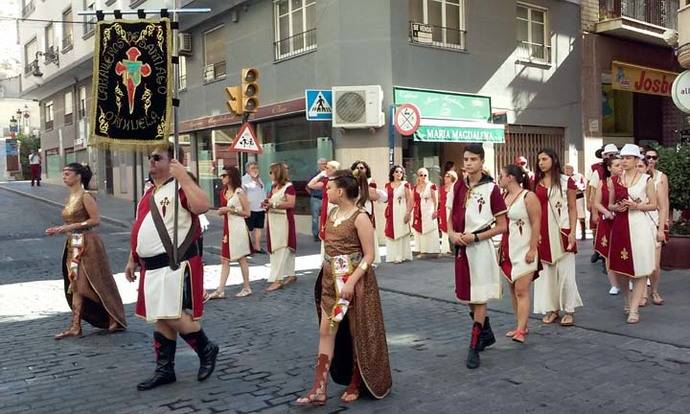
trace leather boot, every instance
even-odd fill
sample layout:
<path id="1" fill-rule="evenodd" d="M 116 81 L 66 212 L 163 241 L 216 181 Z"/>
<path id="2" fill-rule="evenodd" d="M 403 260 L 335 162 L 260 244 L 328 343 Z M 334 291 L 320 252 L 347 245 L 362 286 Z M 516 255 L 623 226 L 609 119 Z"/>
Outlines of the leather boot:
<path id="1" fill-rule="evenodd" d="M 137 389 L 141 391 L 149 390 L 159 386 L 175 382 L 176 378 L 174 370 L 174 361 L 176 349 L 176 341 L 167 338 L 162 334 L 158 332 L 154 332 L 154 346 L 156 353 L 156 367 L 153 376 L 137 385 Z"/>
<path id="2" fill-rule="evenodd" d="M 72 320 L 69 328 L 65 331 L 59 333 L 54 336 L 54 340 L 59 340 L 68 337 L 79 337 L 82 335 L 81 322 L 81 305 L 73 306 L 72 315 Z"/>
<path id="3" fill-rule="evenodd" d="M 220 348 L 214 343 L 209 340 L 201 328 L 199 331 L 187 334 L 182 334 L 180 335 L 197 354 L 199 358 L 200 362 L 197 378 L 198 381 L 203 381 L 209 377 L 215 369 L 216 359 Z"/>
<path id="4" fill-rule="evenodd" d="M 466 367 L 469 369 L 477 369 L 480 365 L 480 359 L 479 352 L 477 348 L 479 342 L 482 329 L 482 325 L 478 322 L 474 322 L 472 329 L 471 339 L 467 357 L 466 362 Z"/>
<path id="5" fill-rule="evenodd" d="M 315 371 L 314 382 L 312 387 L 305 396 L 296 400 L 295 404 L 301 406 L 311 406 L 313 405 L 324 406 L 327 400 L 328 374 L 330 364 L 330 360 L 326 354 L 319 354 Z"/>
<path id="6" fill-rule="evenodd" d="M 481 352 L 496 342 L 494 334 L 491 327 L 488 315 L 484 320 L 482 331 L 478 342 L 477 351 Z M 474 321 L 474 313 L 470 311 L 470 316 Z"/>

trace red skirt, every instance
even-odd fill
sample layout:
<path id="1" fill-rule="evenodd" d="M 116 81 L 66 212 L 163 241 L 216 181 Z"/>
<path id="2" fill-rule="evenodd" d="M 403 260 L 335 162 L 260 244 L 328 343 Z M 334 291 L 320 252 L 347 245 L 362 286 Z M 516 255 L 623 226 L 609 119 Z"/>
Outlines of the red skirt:
<path id="1" fill-rule="evenodd" d="M 608 257 L 610 248 L 611 233 L 612 225 L 612 220 L 608 220 L 600 219 L 597 226 L 595 230 L 595 239 L 594 250 L 604 257 Z"/>

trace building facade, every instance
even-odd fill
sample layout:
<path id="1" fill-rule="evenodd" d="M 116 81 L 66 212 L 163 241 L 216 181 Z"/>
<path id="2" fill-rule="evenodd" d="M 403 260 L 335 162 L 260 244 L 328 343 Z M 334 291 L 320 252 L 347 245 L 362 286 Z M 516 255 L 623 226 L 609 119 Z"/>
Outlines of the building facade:
<path id="1" fill-rule="evenodd" d="M 181 17 L 180 88 L 179 126 L 181 143 L 191 168 L 209 194 L 214 194 L 218 169 L 224 165 L 241 165 L 253 156 L 241 156 L 228 150 L 241 121 L 227 113 L 225 87 L 239 84 L 242 67 L 259 68 L 260 110 L 250 118 L 265 149 L 257 159 L 264 175 L 270 162 L 286 161 L 300 194 L 299 211 L 308 213 L 304 184 L 315 174 L 317 158 L 335 158 L 345 166 L 360 158 L 370 163 L 377 183 L 387 182 L 390 161 L 407 166 L 410 181 L 415 170 L 423 165 L 431 170 L 433 180 L 439 180 L 439 170 L 446 161 L 462 162 L 463 142 L 429 142 L 413 137 L 402 137 L 391 128 L 391 105 L 403 103 L 396 100 L 396 90 L 411 89 L 442 95 L 463 95 L 467 104 L 481 99 L 490 101 L 485 122 L 505 124 L 505 143 L 485 143 L 488 170 L 493 172 L 519 155 L 526 155 L 533 164 L 540 146 L 555 147 L 568 162 L 579 164 L 584 145 L 580 107 L 580 60 L 583 55 L 580 28 L 580 1 L 569 0 L 496 0 L 489 2 L 462 0 L 393 0 L 379 1 L 267 0 L 229 1 L 195 0 L 189 7 L 211 7 L 212 13 Z M 90 98 L 92 43 L 86 22 L 56 29 L 56 39 L 72 39 L 71 50 L 60 49 L 60 66 L 38 62 L 44 76 L 24 92 L 40 100 L 45 115 L 44 148 L 56 151 L 63 161 L 72 152 L 78 160 L 83 147 L 79 131 L 82 86 L 85 90 L 85 108 Z M 383 93 L 384 127 L 357 129 L 333 128 L 330 122 L 312 122 L 306 120 L 304 90 L 353 85 L 379 85 Z M 86 149 L 85 158 L 98 164 L 99 186 L 120 196 L 129 197 L 123 190 L 133 181 L 131 154 Z M 73 7 L 72 16 L 85 7 L 124 8 L 135 2 L 137 8 L 156 8 L 155 1 L 64 2 L 64 15 Z M 20 36 L 27 52 L 26 59 L 33 57 L 30 30 Z M 73 124 L 66 123 L 65 96 L 71 91 Z M 44 30 L 35 35 L 39 44 L 45 44 Z M 426 35 L 416 32 L 421 23 Z"/>

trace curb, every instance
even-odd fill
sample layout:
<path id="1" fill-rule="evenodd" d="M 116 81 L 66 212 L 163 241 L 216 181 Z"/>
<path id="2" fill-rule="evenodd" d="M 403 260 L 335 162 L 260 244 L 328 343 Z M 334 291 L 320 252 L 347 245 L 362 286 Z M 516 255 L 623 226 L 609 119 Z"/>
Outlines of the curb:
<path id="1" fill-rule="evenodd" d="M 2 189 L 13 193 L 52 205 L 57 207 L 64 208 L 64 204 L 38 196 L 31 194 L 2 185 L 0 185 L 0 189 Z M 130 228 L 131 223 L 127 223 L 121 220 L 115 219 L 107 216 L 101 215 L 100 217 L 102 221 L 121 227 L 126 228 Z"/>

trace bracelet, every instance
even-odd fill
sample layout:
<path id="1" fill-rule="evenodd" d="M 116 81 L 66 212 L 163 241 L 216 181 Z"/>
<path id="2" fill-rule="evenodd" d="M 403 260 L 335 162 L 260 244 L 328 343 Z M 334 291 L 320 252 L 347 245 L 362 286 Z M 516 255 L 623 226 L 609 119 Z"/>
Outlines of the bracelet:
<path id="1" fill-rule="evenodd" d="M 361 261 L 358 267 L 362 270 L 366 272 L 368 268 L 369 264 L 365 261 Z"/>
<path id="2" fill-rule="evenodd" d="M 478 242 L 480 241 L 479 236 L 476 232 L 474 235 L 474 242 Z"/>
<path id="3" fill-rule="evenodd" d="M 84 221 L 80 223 L 80 226 L 84 227 L 88 226 L 88 222 L 86 221 Z"/>

